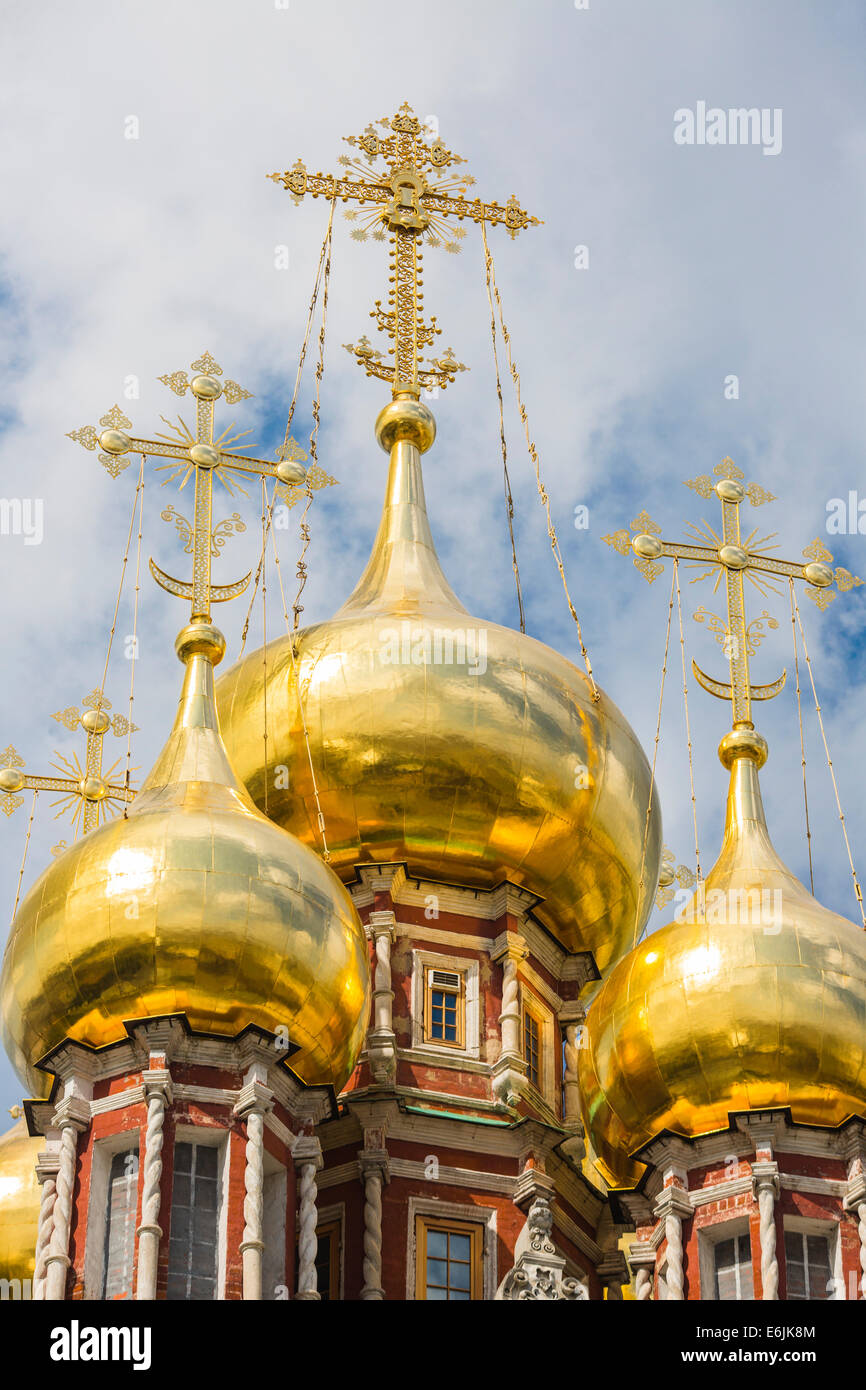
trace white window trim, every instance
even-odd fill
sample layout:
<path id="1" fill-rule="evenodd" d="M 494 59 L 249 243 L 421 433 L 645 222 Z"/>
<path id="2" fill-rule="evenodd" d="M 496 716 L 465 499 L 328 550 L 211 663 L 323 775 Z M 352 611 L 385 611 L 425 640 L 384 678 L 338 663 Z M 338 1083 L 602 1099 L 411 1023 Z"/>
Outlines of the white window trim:
<path id="1" fill-rule="evenodd" d="M 112 1160 L 117 1153 L 134 1152 L 141 1163 L 140 1130 L 126 1130 L 100 1139 L 94 1142 L 91 1166 L 84 1267 L 84 1296 L 86 1300 L 101 1301 L 104 1270 L 105 1240 L 108 1216 L 108 1183 Z M 138 1224 L 138 1187 L 140 1179 L 136 1175 L 136 1228 Z M 136 1281 L 136 1272 L 133 1268 L 133 1289 Z"/>
<path id="2" fill-rule="evenodd" d="M 698 1230 L 698 1246 L 701 1301 L 719 1301 L 716 1296 L 716 1280 L 714 1247 L 725 1240 L 736 1239 L 743 1235 L 749 1236 L 751 1245 L 751 1234 L 748 1212 L 729 1220 L 715 1222 Z M 753 1300 L 755 1298 L 753 1272 Z"/>
<path id="3" fill-rule="evenodd" d="M 828 1239 L 831 1276 L 835 1287 L 828 1301 L 846 1301 L 847 1293 L 845 1286 L 840 1235 L 840 1222 L 832 1219 L 807 1218 L 794 1215 L 783 1215 L 782 1251 L 784 1255 L 784 1232 L 789 1231 L 802 1234 L 823 1236 Z"/>
<path id="4" fill-rule="evenodd" d="M 454 956 L 414 949 L 412 955 L 412 1050 L 426 1056 L 460 1058 L 480 1060 L 479 962 L 463 956 Z M 458 972 L 464 977 L 464 996 L 465 1016 L 464 1047 L 424 1040 L 425 1001 L 425 974 L 428 967 Z"/>
<path id="5" fill-rule="evenodd" d="M 209 1127 L 180 1124 L 176 1126 L 173 1143 L 191 1143 L 213 1147 L 223 1150 L 218 1161 L 217 1210 L 217 1276 L 216 1301 L 225 1301 L 227 1254 L 227 1230 L 230 1152 L 229 1135 L 225 1130 Z M 170 1207 L 165 1226 L 166 1245 L 170 1237 Z M 172 1153 L 172 1172 L 175 1157 Z"/>
<path id="6" fill-rule="evenodd" d="M 288 1177 L 286 1167 L 275 1158 L 265 1146 L 263 1153 L 263 1201 L 262 1216 L 264 1249 L 263 1254 L 263 1277 L 262 1299 L 269 1301 L 277 1299 L 277 1290 L 286 1289 L 286 1242 Z"/>
<path id="7" fill-rule="evenodd" d="M 419 1215 L 447 1221 L 463 1222 L 483 1227 L 482 1272 L 482 1297 L 484 1301 L 493 1301 L 498 1286 L 497 1273 L 497 1209 L 480 1206 L 442 1201 L 431 1197 L 409 1197 L 408 1213 L 406 1301 L 416 1301 L 416 1219 Z"/>
<path id="8" fill-rule="evenodd" d="M 521 1056 L 525 1055 L 523 1031 L 524 1010 L 528 1009 L 540 1023 L 542 1059 L 540 1087 L 536 1088 L 527 1080 L 528 1088 L 541 1097 L 556 1115 L 560 1114 L 557 1096 L 557 1076 L 555 1050 L 555 1021 L 553 1013 L 541 997 L 520 982 L 520 1040 Z"/>

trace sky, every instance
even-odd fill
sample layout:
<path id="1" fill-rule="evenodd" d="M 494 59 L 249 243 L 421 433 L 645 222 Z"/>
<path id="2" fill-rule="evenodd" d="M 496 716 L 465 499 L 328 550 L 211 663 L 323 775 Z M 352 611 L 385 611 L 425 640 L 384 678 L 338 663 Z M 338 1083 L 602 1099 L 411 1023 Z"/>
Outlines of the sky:
<path id="1" fill-rule="evenodd" d="M 653 753 L 671 569 L 651 586 L 602 539 L 647 509 L 671 540 L 719 511 L 682 485 L 728 457 L 778 499 L 753 516 L 792 561 L 818 536 L 843 566 L 866 577 L 866 536 L 827 534 L 828 503 L 853 493 L 864 500 L 866 49 L 862 6 L 798 0 L 551 0 L 389 5 L 380 0 L 157 0 L 43 4 L 3 8 L 0 270 L 0 470 L 2 498 L 42 506 L 42 543 L 0 533 L 0 616 L 6 675 L 0 687 L 0 749 L 12 743 L 33 772 L 48 772 L 56 751 L 81 754 L 81 740 L 51 718 L 100 684 L 135 489 L 133 468 L 114 480 L 67 435 L 118 402 L 145 436 L 184 406 L 156 380 L 208 351 L 254 396 L 231 413 L 265 458 L 281 442 L 328 208 L 321 199 L 298 206 L 265 175 L 303 158 L 309 170 L 337 171 L 342 139 L 409 102 L 468 163 L 480 196 L 504 202 L 512 193 L 544 222 L 511 241 L 501 228 L 489 233 L 499 286 L 572 593 L 598 680 Z M 434 403 L 438 441 L 424 461 L 428 506 L 445 573 L 472 614 L 516 627 L 517 612 L 503 499 L 498 417 L 480 235 L 470 228 L 459 256 L 425 253 L 425 302 L 468 371 Z M 335 222 L 319 445 L 320 462 L 340 483 L 318 495 L 312 513 L 304 621 L 329 617 L 354 585 L 375 534 L 387 467 L 372 430 L 387 388 L 366 378 L 341 346 L 373 328 L 368 313 L 387 285 L 384 247 L 353 242 L 339 208 Z M 839 596 L 823 615 L 801 594 L 800 604 L 855 863 L 866 874 L 866 725 L 866 587 Z M 755 682 L 790 670 L 784 694 L 756 712 L 771 755 L 761 779 L 772 833 L 783 859 L 809 883 L 788 597 L 748 592 L 749 615 L 776 618 L 751 664 Z M 580 662 L 512 394 L 504 380 L 509 457 L 528 631 Z M 146 772 L 169 729 L 181 677 L 171 644 L 186 610 L 155 587 L 142 566 L 132 762 Z M 860 920 L 806 672 L 803 703 L 816 894 L 828 907 Z M 676 616 L 656 765 L 666 839 L 680 864 L 695 861 Z M 718 853 L 726 779 L 714 753 L 730 711 L 688 681 L 699 847 L 705 871 Z M 677 143 L 678 112 L 745 107 L 768 112 L 774 144 Z M 187 562 L 160 510 L 186 501 L 151 478 L 145 491 L 143 553 L 174 574 Z M 686 659 L 721 677 L 724 655 L 692 613 L 721 603 L 682 570 Z M 105 691 L 116 711 L 128 712 L 133 549 Z M 11 918 L 28 824 L 30 799 L 0 826 L 0 881 Z M 40 797 L 22 882 L 25 892 L 71 831 Z M 257 499 L 240 500 L 248 530 L 227 543 L 214 578 L 232 580 L 256 562 Z M 310 431 L 313 349 L 292 430 L 302 442 Z M 221 609 L 230 660 L 237 651 L 247 603 Z M 0 1115 L 22 1097 L 5 1059 L 0 1067 Z M 299 548 L 296 525 L 279 534 L 284 573 L 290 579 Z M 125 741 L 108 738 L 106 762 L 125 755 Z"/>

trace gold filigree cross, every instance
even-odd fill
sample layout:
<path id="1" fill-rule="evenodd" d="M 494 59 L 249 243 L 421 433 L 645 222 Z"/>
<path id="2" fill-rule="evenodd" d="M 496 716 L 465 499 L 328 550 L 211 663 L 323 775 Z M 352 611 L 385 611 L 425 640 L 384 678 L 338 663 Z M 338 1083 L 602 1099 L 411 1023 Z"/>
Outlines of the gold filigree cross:
<path id="1" fill-rule="evenodd" d="M 751 723 L 751 700 L 772 699 L 785 686 L 786 672 L 768 685 L 751 684 L 748 663 L 763 635 L 763 624 L 776 625 L 765 610 L 759 619 L 746 623 L 743 578 L 747 578 L 763 594 L 780 592 L 777 578 L 805 580 L 808 595 L 823 612 L 834 598 L 833 584 L 844 593 L 864 582 L 845 568 L 830 568 L 833 556 L 818 538 L 802 552 L 805 562 L 790 562 L 773 557 L 769 552 L 776 550 L 775 533 L 759 535 L 756 527 L 745 538 L 741 535 L 740 508 L 746 500 L 756 508 L 776 499 L 757 483 L 745 484 L 745 474 L 727 457 L 712 473 L 688 481 L 684 484 L 704 499 L 718 498 L 722 509 L 721 535 L 703 520 L 699 527 L 688 522 L 694 542 L 669 542 L 661 539 L 661 528 L 643 511 L 632 523 L 630 531 L 621 530 L 602 538 L 622 555 L 632 554 L 635 566 L 651 584 L 664 570 L 659 560 L 668 556 L 689 561 L 689 567 L 702 571 L 690 582 L 712 579 L 715 593 L 724 579 L 727 602 L 727 623 L 701 608 L 695 616 L 698 621 L 705 622 L 724 647 L 730 666 L 730 681 L 717 681 L 691 662 L 696 679 L 709 693 L 732 702 L 734 723 Z"/>
<path id="2" fill-rule="evenodd" d="M 227 601 L 244 592 L 250 581 L 252 571 L 233 583 L 217 585 L 211 581 L 211 561 L 224 543 L 227 527 L 233 524 L 235 530 L 244 529 L 237 512 L 228 522 L 212 523 L 213 483 L 216 477 L 232 496 L 235 488 L 243 492 L 237 475 L 252 475 L 276 480 L 275 498 L 293 506 L 299 488 L 332 486 L 336 481 L 319 468 L 307 474 L 301 463 L 308 455 L 292 438 L 276 451 L 276 462 L 248 456 L 237 451 L 251 446 L 239 442 L 250 430 L 234 432 L 233 423 L 214 439 L 214 405 L 221 396 L 232 405 L 252 396 L 232 380 L 219 381 L 223 369 L 208 352 L 191 364 L 192 379 L 182 370 L 158 378 L 180 398 L 189 391 L 196 400 L 195 433 L 180 416 L 176 425 L 162 416 L 168 432 L 159 432 L 154 440 L 127 434 L 133 425 L 116 404 L 100 421 L 101 432 L 88 425 L 68 435 L 88 450 L 101 449 L 100 459 L 114 478 L 129 465 L 131 451 L 172 461 L 158 466 L 157 471 L 167 474 L 162 483 L 178 482 L 181 491 L 194 476 L 193 522 L 182 521 L 187 528 L 187 552 L 193 555 L 192 582 L 175 579 L 159 568 L 151 557 L 149 564 L 154 579 L 166 591 L 191 602 L 192 620 L 210 620 L 210 603 Z"/>
<path id="3" fill-rule="evenodd" d="M 449 348 L 439 357 L 422 360 L 420 354 L 442 333 L 435 316 L 423 318 L 422 244 L 457 252 L 466 231 L 449 219 L 505 226 L 512 238 L 528 225 L 539 225 L 539 219 L 527 215 L 513 195 L 505 205 L 465 197 L 474 180 L 470 175 L 449 172 L 466 161 L 451 151 L 420 122 L 406 102 L 396 114 L 369 125 L 362 134 L 343 138 L 359 154 L 340 158 L 344 176 L 309 174 L 300 158 L 289 171 L 267 175 L 289 191 L 297 204 L 306 195 L 360 204 L 344 214 L 355 224 L 353 239 L 385 241 L 390 231 L 390 290 L 387 308 L 378 299 L 370 316 L 394 346 L 387 358 L 363 336 L 356 344 L 344 344 L 369 375 L 391 382 L 393 395 L 409 392 L 417 396 L 421 389 L 446 388 L 464 368 Z"/>
<path id="4" fill-rule="evenodd" d="M 41 776 L 25 772 L 25 761 L 11 744 L 0 753 L 0 809 L 8 818 L 22 803 L 23 799 L 18 793 L 24 789 L 59 792 L 60 796 L 50 805 L 58 807 L 54 819 L 72 810 L 72 827 L 85 833 L 119 810 L 119 803 L 130 803 L 137 793 L 125 782 L 112 782 L 120 760 L 103 773 L 103 739 L 110 730 L 117 738 L 138 730 L 121 714 L 108 715 L 112 704 L 98 689 L 83 699 L 81 707 L 71 706 L 54 714 L 53 718 L 71 731 L 81 726 L 87 735 L 83 767 L 75 753 L 69 758 L 55 750 L 57 776 Z"/>

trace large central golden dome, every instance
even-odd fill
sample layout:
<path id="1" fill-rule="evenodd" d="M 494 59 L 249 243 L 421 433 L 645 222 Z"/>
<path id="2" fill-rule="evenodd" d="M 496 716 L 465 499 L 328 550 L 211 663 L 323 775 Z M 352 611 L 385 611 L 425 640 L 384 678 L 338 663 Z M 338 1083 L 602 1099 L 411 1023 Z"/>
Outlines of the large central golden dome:
<path id="1" fill-rule="evenodd" d="M 268 777 L 267 813 L 309 846 L 322 848 L 301 713 L 303 703 L 333 868 L 350 881 L 359 862 L 405 861 L 411 871 L 434 879 L 488 888 L 507 878 L 541 897 L 537 915 L 572 950 L 591 950 L 601 972 L 627 948 L 648 911 L 656 887 L 661 841 L 660 813 L 654 806 L 647 841 L 643 888 L 639 888 L 651 770 L 632 730 L 607 695 L 594 702 L 587 676 L 564 657 L 529 636 L 470 616 L 452 591 L 437 559 L 426 511 L 419 454 L 433 441 L 432 415 L 423 406 L 398 400 L 383 412 L 376 433 L 391 457 L 385 508 L 371 557 L 356 589 L 330 621 L 300 631 L 294 660 L 288 638 L 268 646 L 266 701 L 261 650 L 248 656 L 220 681 L 218 692 L 228 754 L 257 804 L 263 808 Z M 280 764 L 289 767 L 288 788 L 273 772 Z M 266 702 L 268 769 L 262 756 Z"/>

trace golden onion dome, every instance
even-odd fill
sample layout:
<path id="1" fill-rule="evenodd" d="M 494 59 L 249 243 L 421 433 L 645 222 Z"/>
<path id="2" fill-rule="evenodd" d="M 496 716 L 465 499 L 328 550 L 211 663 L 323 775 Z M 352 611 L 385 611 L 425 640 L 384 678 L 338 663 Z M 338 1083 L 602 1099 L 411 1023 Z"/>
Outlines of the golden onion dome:
<path id="1" fill-rule="evenodd" d="M 318 856 L 260 814 L 235 776 L 221 739 L 213 688 L 213 665 L 225 648 L 220 632 L 200 621 L 181 632 L 176 647 L 186 669 L 177 716 L 169 739 L 125 819 L 111 821 L 78 840 L 39 878 L 21 904 L 11 930 L 0 979 L 0 1015 L 4 1043 L 17 1070 L 38 1095 L 45 1094 L 48 1078 L 35 1068 L 40 1059 L 66 1037 L 100 1048 L 125 1036 L 124 1021 L 182 1012 L 194 1030 L 233 1036 L 251 1023 L 271 1032 L 287 1027 L 290 1045 L 299 1045 L 289 1064 L 306 1082 L 341 1084 L 351 1071 L 363 1041 L 369 1003 L 368 955 L 363 929 L 347 890 Z"/>
<path id="2" fill-rule="evenodd" d="M 22 1117 L 0 1139 L 0 1279 L 33 1280 L 41 1192 L 35 1168 L 39 1151 L 44 1145 L 44 1139 L 30 1138 L 25 1121 Z M 28 1296 L 22 1291 L 19 1296 Z"/>
<path id="3" fill-rule="evenodd" d="M 794 1122 L 834 1127 L 854 1114 L 866 1118 L 866 933 L 842 917 L 823 908 L 781 861 L 770 842 L 757 773 L 766 756 L 766 742 L 744 727 L 724 738 L 719 753 L 731 773 L 723 847 L 703 887 L 676 911 L 675 920 L 645 939 L 608 976 L 589 1010 L 585 1048 L 580 1051 L 579 1077 L 588 1130 L 605 1176 L 617 1186 L 632 1186 L 643 1168 L 630 1157 L 662 1130 L 693 1136 L 727 1128 L 729 1112 L 789 1106 Z"/>
<path id="4" fill-rule="evenodd" d="M 331 620 L 314 626 L 268 646 L 266 693 L 261 650 L 248 656 L 221 679 L 218 690 L 228 754 L 257 804 L 262 808 L 268 781 L 268 814 L 312 848 L 321 844 L 311 763 L 314 767 L 332 865 L 346 882 L 359 863 L 399 861 L 430 879 L 488 888 L 507 878 L 540 897 L 537 915 L 569 949 L 591 951 L 601 972 L 627 948 L 648 912 L 657 883 L 662 819 L 654 804 L 640 875 L 651 771 L 634 732 L 606 694 L 594 702 L 587 676 L 564 657 L 530 636 L 470 616 L 453 592 L 440 567 L 427 517 L 420 458 L 436 434 L 432 414 L 421 404 L 397 398 L 380 414 L 376 436 L 391 457 L 384 510 L 370 560 L 354 591 Z M 274 785 L 273 768 L 289 768 L 288 786 Z M 270 774 L 262 757 L 266 713 Z"/>

